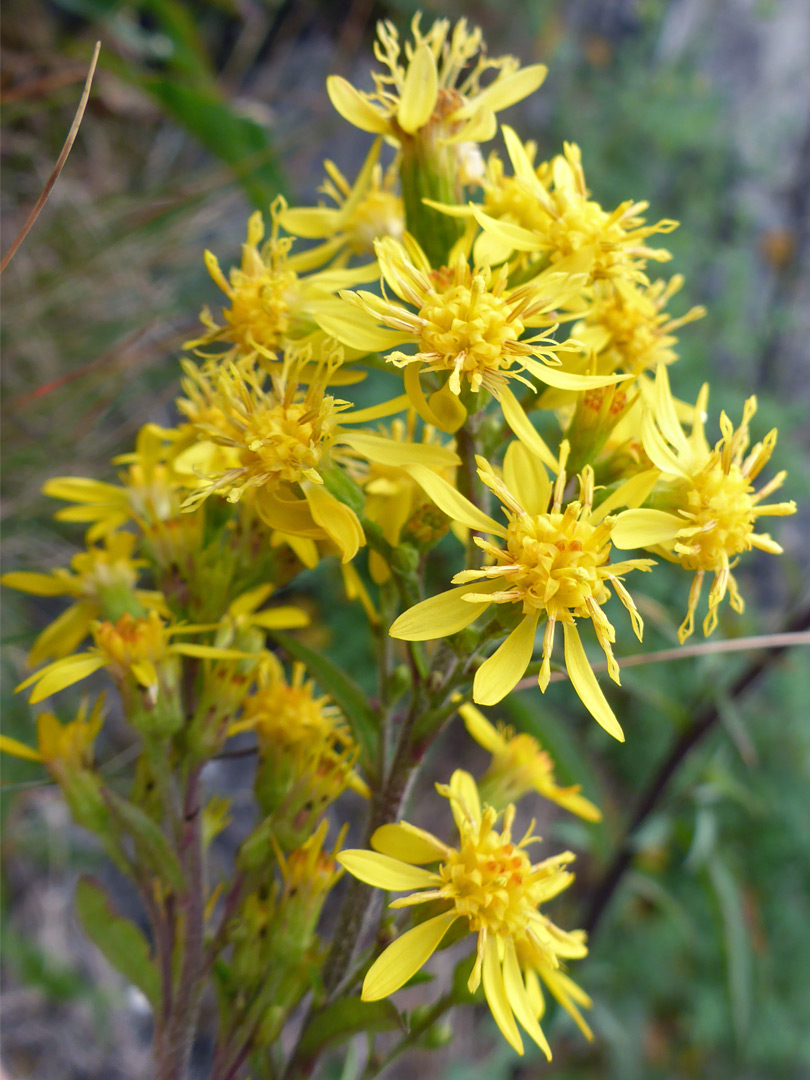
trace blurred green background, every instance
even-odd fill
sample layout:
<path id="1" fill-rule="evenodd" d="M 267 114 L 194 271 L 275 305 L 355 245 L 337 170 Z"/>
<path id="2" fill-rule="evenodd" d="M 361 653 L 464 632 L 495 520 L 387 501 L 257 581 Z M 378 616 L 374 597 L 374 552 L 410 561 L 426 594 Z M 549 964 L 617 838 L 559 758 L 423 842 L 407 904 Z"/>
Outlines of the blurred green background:
<path id="1" fill-rule="evenodd" d="M 207 246 L 226 264 L 237 258 L 247 213 L 282 191 L 311 202 L 327 155 L 352 175 L 368 142 L 334 117 L 323 86 L 332 71 L 365 85 L 375 19 L 388 16 L 404 31 L 416 5 L 365 0 L 141 0 L 6 0 L 2 30 L 3 182 L 0 198 L 5 251 L 40 192 L 68 130 L 96 38 L 103 46 L 90 104 L 69 161 L 40 219 L 3 278 L 3 498 L 4 570 L 65 564 L 81 537 L 54 522 L 39 487 L 53 472 L 109 476 L 108 458 L 127 449 L 144 420 L 171 421 L 180 343 L 195 330 L 200 305 L 219 302 L 201 261 Z M 459 1014 L 454 1044 L 390 1069 L 390 1076 L 501 1078 L 804 1080 L 810 1076 L 810 679 L 806 650 L 793 650 L 748 692 L 733 699 L 727 690 L 749 657 L 712 655 L 627 670 L 615 699 L 629 738 L 615 746 L 573 706 L 566 688 L 517 695 L 500 715 L 537 735 L 556 757 L 561 780 L 580 781 L 606 812 L 601 827 L 542 819 L 544 835 L 579 852 L 576 896 L 557 921 L 573 926 L 620 839 L 638 795 L 700 706 L 716 702 L 720 720 L 686 761 L 634 842 L 637 853 L 576 976 L 594 997 L 595 1044 L 586 1046 L 565 1017 L 550 1020 L 555 1063 L 515 1058 L 482 1015 Z M 712 417 L 724 407 L 736 421 L 746 395 L 759 395 L 758 431 L 781 429 L 773 466 L 791 470 L 785 493 L 800 502 L 800 514 L 777 523 L 783 558 L 747 558 L 739 574 L 748 610 L 721 619 L 720 636 L 775 632 L 807 598 L 810 527 L 810 242 L 810 6 L 806 0 L 522 0 L 448 3 L 424 11 L 481 24 L 491 50 L 550 65 L 543 90 L 505 119 L 551 157 L 566 139 L 579 142 L 593 195 L 609 208 L 625 198 L 650 200 L 650 218 L 675 217 L 683 224 L 667 242 L 687 282 L 672 311 L 706 303 L 708 318 L 683 330 L 675 390 L 687 399 L 710 378 Z M 75 873 L 98 860 L 34 765 L 4 760 L 3 767 L 3 1065 L 7 1076 L 132 1078 L 148 1075 L 148 1016 L 74 927 L 71 894 Z M 32 741 L 31 711 L 12 692 L 35 632 L 49 619 L 50 604 L 7 592 L 3 604 L 4 732 Z M 659 575 L 644 605 L 649 650 L 672 645 L 687 585 L 680 577 Z M 356 629 L 345 607 L 319 640 L 338 661 L 356 658 Z M 472 752 L 456 726 L 432 752 L 431 779 Z M 332 584 L 316 577 L 306 589 L 326 606 Z"/>

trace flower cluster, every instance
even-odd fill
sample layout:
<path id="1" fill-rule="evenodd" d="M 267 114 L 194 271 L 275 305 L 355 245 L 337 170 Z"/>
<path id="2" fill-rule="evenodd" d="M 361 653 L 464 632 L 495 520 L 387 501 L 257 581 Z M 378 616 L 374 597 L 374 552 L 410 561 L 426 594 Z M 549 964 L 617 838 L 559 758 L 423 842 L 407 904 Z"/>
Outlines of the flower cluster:
<path id="1" fill-rule="evenodd" d="M 671 572 L 687 606 L 679 640 L 691 635 L 705 577 L 712 574 L 704 634 L 717 629 L 724 598 L 739 613 L 744 603 L 733 570 L 750 551 L 781 552 L 757 519 L 794 513 L 794 503 L 765 501 L 784 482 L 784 471 L 754 487 L 776 447 L 775 429 L 751 445 L 756 399 L 746 401 L 738 427 L 722 411 L 714 442 L 705 385 L 693 407 L 672 397 L 678 331 L 704 310 L 670 311 L 684 278 L 650 279 L 649 266 L 671 258 L 657 243 L 678 223 L 646 220 L 647 204 L 630 198 L 607 210 L 592 196 L 575 143 L 546 161 L 509 126 L 501 129 L 510 167 L 495 150 L 484 160 L 479 146 L 498 134 L 497 115 L 539 89 L 546 68 L 488 56 L 479 30 L 440 19 L 424 32 L 418 14 L 404 43 L 391 23 L 379 24 L 370 94 L 334 75 L 326 89 L 340 117 L 376 137 L 355 179 L 325 161 L 324 204 L 289 207 L 283 198 L 250 217 L 239 263 L 226 271 L 209 251 L 204 263 L 227 301 L 219 317 L 203 306 L 201 333 L 187 344 L 175 424 L 143 426 L 115 481 L 62 475 L 47 482 L 44 493 L 63 502 L 56 518 L 86 526 L 85 546 L 64 568 L 9 571 L 5 586 L 70 603 L 38 636 L 27 658 L 36 670 L 19 684 L 37 704 L 90 677 L 113 684 L 140 755 L 129 793 L 112 788 L 93 756 L 105 737 L 101 704 L 63 724 L 49 711 L 38 718 L 38 747 L 5 737 L 1 749 L 43 764 L 63 789 L 77 820 L 96 831 L 118 866 L 133 876 L 153 924 L 149 982 L 159 1050 L 191 1027 L 203 990 L 187 980 L 212 972 L 221 1011 L 216 1075 L 236 1076 L 242 1060 L 274 1043 L 309 992 L 315 1009 L 346 995 L 329 1022 L 356 1031 L 356 988 L 368 1002 L 395 994 L 442 947 L 469 933 L 476 937 L 475 959 L 451 995 L 454 1006 L 482 989 L 497 1026 L 514 1050 L 523 1053 L 521 1029 L 551 1058 L 541 1021 L 547 990 L 591 1038 L 581 1011 L 591 1000 L 567 975 L 568 962 L 586 956 L 585 934 L 552 923 L 545 906 L 573 883 L 568 850 L 533 861 L 534 822 L 515 840 L 516 803 L 526 798 L 598 823 L 602 813 L 576 782 L 558 783 L 553 760 L 532 733 L 493 723 L 481 712 L 524 686 L 546 691 L 555 666 L 602 729 L 621 742 L 626 735 L 596 671 L 620 682 L 618 635 L 643 635 L 642 574 Z M 402 797 L 429 744 L 456 714 L 491 759 L 479 782 L 462 769 L 438 787 L 458 828 L 453 843 L 400 820 Z M 207 847 L 228 822 L 228 805 L 201 785 L 204 765 L 230 754 L 253 756 L 254 820 L 240 837 L 233 876 L 210 883 L 202 867 Z M 353 884 L 328 953 L 318 934 L 319 915 L 341 873 L 338 864 L 364 884 L 396 893 L 397 937 L 384 921 L 364 940 L 361 886 Z M 357 670 L 342 671 L 329 656 L 325 597 L 345 594 L 343 625 Z M 367 846 L 340 851 L 350 816 L 369 806 Z M 375 648 L 377 687 L 366 695 L 374 671 L 358 672 Z M 344 825 L 331 852 L 324 847 L 330 821 Z M 308 1053 L 321 1050 L 309 1026 L 299 1040 Z M 283 1071 L 310 1075 L 314 1056 Z"/>

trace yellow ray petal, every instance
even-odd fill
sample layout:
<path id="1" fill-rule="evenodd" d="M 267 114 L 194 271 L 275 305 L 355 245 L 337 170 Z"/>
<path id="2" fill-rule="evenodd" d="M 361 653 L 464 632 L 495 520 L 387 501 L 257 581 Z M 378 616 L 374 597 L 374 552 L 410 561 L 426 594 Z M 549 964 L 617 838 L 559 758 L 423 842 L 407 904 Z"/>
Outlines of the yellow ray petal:
<path id="1" fill-rule="evenodd" d="M 268 582 L 242 594 L 230 604 L 228 611 L 233 616 L 251 614 L 255 612 L 273 592 L 274 586 Z"/>
<path id="2" fill-rule="evenodd" d="M 390 636 L 400 640 L 425 641 L 455 634 L 469 625 L 489 606 L 489 601 L 467 601 L 463 598 L 470 592 L 481 593 L 494 590 L 500 585 L 493 582 L 482 582 L 460 586 L 422 601 L 399 616 L 392 625 L 389 631 Z"/>
<path id="3" fill-rule="evenodd" d="M 338 76 L 329 76 L 327 80 L 326 87 L 331 103 L 344 119 L 362 130 L 377 134 L 387 134 L 390 130 L 390 124 L 384 114 L 367 101 L 347 80 Z"/>
<path id="4" fill-rule="evenodd" d="M 494 218 L 487 214 L 477 206 L 470 204 L 474 217 L 481 227 L 509 246 L 511 250 L 530 252 L 537 251 L 541 245 L 540 235 L 512 223 Z"/>
<path id="5" fill-rule="evenodd" d="M 504 740 L 497 730 L 474 705 L 468 703 L 458 707 L 458 712 L 462 717 L 468 732 L 476 742 L 492 754 L 502 752 L 505 745 Z"/>
<path id="6" fill-rule="evenodd" d="M 639 507 L 651 493 L 660 475 L 658 469 L 650 469 L 637 474 L 623 483 L 592 512 L 589 520 L 591 524 L 596 525 L 607 515 L 619 507 L 626 506 L 633 508 Z"/>
<path id="7" fill-rule="evenodd" d="M 531 515 L 543 514 L 547 509 L 552 486 L 547 473 L 539 457 L 529 449 L 523 441 L 512 441 L 507 448 L 504 460 L 503 472 L 506 485 L 514 494 L 524 509 Z"/>
<path id="8" fill-rule="evenodd" d="M 503 973 L 498 958 L 498 947 L 497 938 L 491 934 L 487 939 L 482 970 L 484 992 L 493 1017 L 505 1038 L 518 1054 L 523 1054 L 523 1044 L 512 1013 L 505 986 Z"/>
<path id="9" fill-rule="evenodd" d="M 508 1002 L 519 1022 L 544 1053 L 549 1062 L 552 1057 L 550 1046 L 540 1026 L 525 987 L 518 962 L 513 938 L 507 937 L 504 943 L 505 951 L 503 967 L 504 983 Z"/>
<path id="10" fill-rule="evenodd" d="M 424 964 L 434 952 L 457 916 L 453 910 L 437 916 L 413 928 L 398 938 L 385 950 L 368 971 L 363 984 L 362 999 L 366 1001 L 378 1000 L 392 994 L 407 982 Z"/>
<path id="11" fill-rule="evenodd" d="M 335 543 L 342 552 L 342 562 L 348 562 L 356 555 L 359 547 L 365 545 L 365 536 L 357 516 L 351 508 L 342 503 L 321 485 L 307 484 L 305 490 L 305 496 L 314 520 Z"/>
<path id="12" fill-rule="evenodd" d="M 624 742 L 624 735 L 616 717 L 609 705 L 600 687 L 588 660 L 577 629 L 574 624 L 564 623 L 564 652 L 567 671 L 576 692 L 590 713 L 605 730 L 619 741 Z"/>
<path id="13" fill-rule="evenodd" d="M 473 698 L 476 703 L 486 705 L 495 705 L 509 694 L 525 672 L 531 660 L 539 616 L 537 611 L 525 616 L 521 622 L 492 655 L 483 663 L 476 673 L 473 688 Z"/>
<path id="14" fill-rule="evenodd" d="M 449 851 L 448 847 L 431 834 L 405 822 L 382 826 L 375 831 L 371 838 L 370 844 L 376 851 L 409 864 L 419 865 L 436 861 L 447 856 Z"/>
<path id="15" fill-rule="evenodd" d="M 460 460 L 455 452 L 439 445 L 403 442 L 364 432 L 341 433 L 340 441 L 354 449 L 369 460 L 379 464 L 396 467 L 410 465 L 437 468 L 451 467 L 459 464 Z"/>
<path id="16" fill-rule="evenodd" d="M 591 375 L 577 374 L 546 365 L 529 357 L 522 357 L 521 362 L 524 368 L 536 378 L 555 389 L 581 391 L 611 385 L 635 377 L 630 374 Z"/>
<path id="17" fill-rule="evenodd" d="M 385 854 L 358 849 L 351 849 L 340 852 L 336 858 L 353 876 L 369 885 L 387 890 L 401 892 L 416 889 L 435 887 L 440 880 L 437 875 L 420 867 L 407 864 L 398 859 Z"/>
<path id="18" fill-rule="evenodd" d="M 29 699 L 32 704 L 36 703 L 87 677 L 105 665 L 104 659 L 94 654 L 80 654 L 59 660 L 40 671 L 16 688 L 18 692 L 36 681 L 36 685 Z"/>
<path id="19" fill-rule="evenodd" d="M 476 783 L 470 773 L 461 769 L 456 769 L 452 775 L 448 787 L 451 797 L 451 810 L 460 833 L 465 823 L 471 819 L 477 826 L 481 824 L 482 814 L 479 793 Z"/>
<path id="20" fill-rule="evenodd" d="M 674 515 L 664 511 L 649 509 L 632 509 L 620 513 L 616 518 L 611 533 L 611 540 L 616 547 L 622 550 L 664 544 L 674 540 L 678 533 L 688 523 Z"/>
<path id="21" fill-rule="evenodd" d="M 288 629 L 305 627 L 310 624 L 310 617 L 304 610 L 292 605 L 284 605 L 255 614 L 251 619 L 251 624 L 266 629 Z"/>
<path id="22" fill-rule="evenodd" d="M 465 525 L 469 528 L 503 538 L 506 536 L 506 530 L 472 503 L 439 475 L 419 464 L 405 466 L 406 470 L 437 506 L 453 520 Z"/>
<path id="23" fill-rule="evenodd" d="M 507 424 L 520 441 L 530 450 L 556 475 L 559 465 L 557 460 L 545 442 L 536 430 L 510 389 L 504 387 L 500 391 L 498 396 Z"/>
<path id="24" fill-rule="evenodd" d="M 34 572 L 19 571 L 3 574 L 0 578 L 0 584 L 32 595 L 49 596 L 61 595 L 69 591 L 69 586 L 64 579 L 47 574 Z"/>
<path id="25" fill-rule="evenodd" d="M 422 44 L 415 51 L 408 66 L 397 110 L 397 120 L 402 130 L 411 135 L 428 122 L 436 105 L 438 90 L 438 78 L 435 59 L 429 46 Z"/>
<path id="26" fill-rule="evenodd" d="M 16 739 L 4 735 L 0 735 L 0 752 L 1 752 L 29 761 L 41 762 L 42 758 L 38 751 Z"/>
<path id="27" fill-rule="evenodd" d="M 470 115 L 471 111 L 485 107 L 495 112 L 499 112 L 530 96 L 541 86 L 547 74 L 547 67 L 541 63 L 521 68 L 511 74 L 498 78 L 484 90 L 472 98 L 468 105 L 457 111 L 456 116 L 463 117 Z"/>

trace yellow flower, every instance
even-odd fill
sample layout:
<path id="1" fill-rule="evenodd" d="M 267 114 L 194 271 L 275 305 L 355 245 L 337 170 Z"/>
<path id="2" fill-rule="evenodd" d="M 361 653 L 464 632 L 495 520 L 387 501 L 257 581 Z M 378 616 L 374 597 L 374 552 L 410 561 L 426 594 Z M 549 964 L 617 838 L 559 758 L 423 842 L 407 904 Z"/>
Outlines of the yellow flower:
<path id="1" fill-rule="evenodd" d="M 0 735 L 0 751 L 28 760 L 42 762 L 53 772 L 72 772 L 92 766 L 92 753 L 95 740 L 102 726 L 104 717 L 104 695 L 100 695 L 88 717 L 88 703 L 83 701 L 75 719 L 64 726 L 52 713 L 41 713 L 37 719 L 37 751 L 16 739 Z"/>
<path id="2" fill-rule="evenodd" d="M 523 969 L 531 972 L 533 963 L 557 971 L 562 960 L 586 955 L 583 934 L 564 932 L 538 910 L 540 904 L 563 892 L 574 876 L 562 868 L 575 858 L 569 851 L 532 865 L 525 849 L 540 839 L 532 834 L 533 823 L 519 842 L 513 842 L 511 831 L 515 813 L 513 804 L 506 809 L 500 830 L 496 828 L 500 816 L 491 806 L 481 806 L 475 782 L 467 772 L 456 770 L 448 786 L 436 785 L 439 792 L 448 798 L 459 833 L 459 847 L 450 847 L 432 834 L 405 823 L 380 827 L 370 839 L 375 851 L 349 850 L 340 853 L 337 860 L 355 877 L 375 887 L 398 892 L 423 890 L 394 901 L 390 907 L 398 908 L 430 902 L 445 909 L 397 938 L 374 963 L 365 977 L 362 994 L 363 1000 L 377 1000 L 396 992 L 427 962 L 456 920 L 466 920 L 469 932 L 477 935 L 477 957 L 467 986 L 472 994 L 483 981 L 483 989 L 494 1018 L 505 1038 L 518 1053 L 524 1053 L 516 1019 L 550 1060 L 551 1051 L 536 1018 L 538 1005 L 529 996 Z M 437 870 L 426 870 L 425 865 L 438 863 Z"/>
<path id="3" fill-rule="evenodd" d="M 181 655 L 199 658 L 226 659 L 241 659 L 249 655 L 240 651 L 187 642 L 169 642 L 172 635 L 198 632 L 201 628 L 185 625 L 166 626 L 156 611 L 152 610 L 146 616 L 137 618 L 127 613 L 115 622 L 95 622 L 91 628 L 95 646 L 88 651 L 64 657 L 42 668 L 18 685 L 15 693 L 34 685 L 29 701 L 36 703 L 106 667 L 119 684 L 132 681 L 143 689 L 150 700 L 156 699 L 161 681 L 160 672 L 169 660 Z"/>
<path id="4" fill-rule="evenodd" d="M 283 210 L 279 217 L 280 226 L 295 236 L 310 239 L 321 239 L 326 241 L 306 254 L 312 258 L 318 257 L 323 262 L 334 258 L 334 266 L 342 266 L 352 256 L 374 256 L 374 239 L 388 235 L 399 238 L 405 229 L 403 201 L 395 192 L 396 171 L 392 166 L 384 174 L 378 160 L 381 140 L 376 139 L 355 182 L 351 187 L 335 164 L 329 160 L 323 164 L 329 176 L 320 190 L 336 203 L 337 207 L 292 208 Z"/>
<path id="5" fill-rule="evenodd" d="M 656 371 L 660 364 L 671 364 L 678 358 L 674 348 L 678 340 L 673 331 L 704 316 L 707 310 L 701 306 L 692 307 L 685 315 L 675 318 L 667 314 L 664 309 L 669 300 L 683 286 L 683 276 L 675 275 L 668 283 L 660 279 L 647 286 L 619 278 L 596 292 L 585 319 L 572 327 L 573 336 L 598 353 L 598 371 L 626 370 L 637 374 L 643 371 Z"/>
<path id="6" fill-rule="evenodd" d="M 156 607 L 166 614 L 162 595 L 158 592 L 135 589 L 139 569 L 146 564 L 145 560 L 132 558 L 136 537 L 129 533 L 116 532 L 105 534 L 102 546 L 90 546 L 86 552 L 77 553 L 71 560 L 71 569 L 59 568 L 49 573 L 19 571 L 3 575 L 0 581 L 5 586 L 40 596 L 70 596 L 75 602 L 52 622 L 38 637 L 28 655 L 29 666 L 37 666 L 49 659 L 68 655 L 78 647 L 90 631 L 91 624 L 97 619 L 111 616 L 111 610 L 130 604 Z"/>
<path id="7" fill-rule="evenodd" d="M 611 510 L 647 495 L 650 485 L 631 479 L 593 510 L 593 470 L 587 465 L 580 476 L 580 497 L 563 508 L 568 444 L 562 441 L 557 481 L 552 485 L 540 461 L 520 442 L 512 442 L 507 450 L 502 481 L 483 458 L 478 458 L 480 478 L 500 499 L 508 524 L 504 528 L 435 475 L 417 467 L 409 470 L 440 508 L 455 520 L 475 530 L 496 537 L 500 543 L 474 538 L 491 562 L 483 568 L 460 571 L 452 580 L 458 587 L 424 601 L 402 614 L 391 627 L 391 636 L 407 640 L 428 640 L 453 634 L 470 624 L 493 603 L 518 605 L 523 617 L 496 651 L 477 669 L 472 693 L 475 703 L 493 706 L 513 689 L 531 661 L 540 616 L 546 617 L 539 685 L 545 691 L 550 675 L 550 660 L 557 623 L 563 623 L 566 668 L 575 690 L 595 719 L 613 736 L 623 741 L 623 732 L 592 671 L 576 626 L 576 619 L 590 619 L 606 657 L 611 678 L 619 683 L 619 669 L 611 648 L 616 633 L 601 608 L 614 591 L 629 612 L 635 634 L 641 639 L 643 623 L 620 578 L 633 569 L 649 570 L 652 560 L 631 560 L 610 564 L 611 532 L 623 515 L 609 516 Z"/>
<path id="8" fill-rule="evenodd" d="M 303 276 L 321 261 L 320 253 L 306 252 L 294 256 L 290 254 L 293 238 L 279 236 L 280 218 L 286 209 L 286 203 L 280 195 L 271 206 L 272 227 L 269 239 L 262 245 L 265 229 L 261 213 L 257 211 L 250 217 L 240 267 L 233 267 L 226 278 L 215 256 L 208 250 L 205 254 L 206 265 L 213 280 L 229 299 L 230 307 L 223 308 L 224 326 L 217 323 L 206 305 L 199 317 L 208 330 L 202 336 L 186 343 L 183 347 L 196 349 L 220 341 L 228 346 L 221 355 L 232 359 L 239 354 L 256 355 L 271 362 L 288 344 L 324 338 L 317 327 L 317 314 L 322 307 L 328 309 L 338 288 L 374 280 L 377 268 L 373 263 L 356 269 L 330 269 Z"/>
<path id="9" fill-rule="evenodd" d="M 496 807 L 501 807 L 517 800 L 530 791 L 535 791 L 543 797 L 591 822 L 599 822 L 602 817 L 600 810 L 580 794 L 581 786 L 560 787 L 555 783 L 553 762 L 547 752 L 543 751 L 533 737 L 525 733 L 515 733 L 513 728 L 499 724 L 496 729 L 473 704 L 467 703 L 459 706 L 458 710 L 470 735 L 493 756 L 491 763 L 478 786 L 483 799 Z"/>
<path id="10" fill-rule="evenodd" d="M 275 654 L 266 654 L 259 670 L 256 689 L 242 700 L 242 716 L 229 728 L 230 734 L 255 730 L 259 746 L 260 764 L 257 779 L 257 791 L 265 813 L 270 813 L 290 797 L 291 788 L 301 804 L 289 817 L 298 817 L 303 811 L 316 817 L 348 787 L 365 797 L 369 795 L 368 787 L 354 769 L 359 751 L 342 713 L 327 695 L 317 695 L 314 682 L 306 679 L 305 665 L 295 662 L 290 681 Z"/>
<path id="11" fill-rule="evenodd" d="M 465 19 L 458 21 L 451 34 L 449 19 L 436 20 L 425 35 L 420 30 L 421 13 L 416 13 L 411 25 L 413 43 L 406 43 L 404 65 L 397 30 L 389 21 L 378 22 L 375 56 L 389 70 L 385 73 L 371 72 L 376 87 L 373 93 L 362 93 L 340 76 L 327 78 L 327 91 L 334 107 L 346 120 L 362 130 L 383 135 L 400 143 L 430 127 L 431 136 L 445 142 L 462 143 L 486 141 L 496 134 L 496 113 L 528 97 L 543 83 L 547 70 L 542 64 L 521 68 L 516 57 L 489 58 L 486 54 L 480 29 L 469 30 Z M 482 89 L 481 76 L 490 71 L 497 73 Z"/>
<path id="12" fill-rule="evenodd" d="M 662 476 L 652 499 L 656 508 L 629 510 L 613 538 L 618 548 L 647 547 L 695 573 L 688 601 L 687 614 L 678 632 L 681 643 L 693 633 L 694 617 L 706 572 L 715 575 L 708 597 L 709 609 L 703 624 L 704 635 L 711 635 L 717 624 L 717 610 L 727 593 L 733 610 L 742 612 L 744 603 L 731 570 L 739 555 L 754 548 L 777 555 L 783 550 L 768 534 L 754 532 L 760 516 L 783 516 L 795 513 L 795 501 L 765 504 L 761 502 L 783 484 L 786 474 L 783 470 L 756 492 L 752 483 L 771 457 L 778 435 L 774 428 L 747 453 L 750 444 L 749 423 L 758 408 L 755 396 L 746 400 L 741 424 L 735 429 L 724 411 L 719 419 L 722 437 L 712 449 L 705 437 L 704 418 L 709 386 L 704 384 L 696 403 L 691 434 L 687 437 L 678 419 L 665 366 L 656 373 L 653 407 L 645 411 L 642 426 L 643 448 Z"/>
<path id="13" fill-rule="evenodd" d="M 222 366 L 215 383 L 187 362 L 184 388 L 188 397 L 177 404 L 188 417 L 201 440 L 180 458 L 207 482 L 186 501 L 192 507 L 216 491 L 236 503 L 246 491 L 254 490 L 254 506 L 265 524 L 281 533 L 313 539 L 329 538 L 337 545 L 347 563 L 366 541 L 355 511 L 335 496 L 325 482 L 335 479 L 334 468 L 357 455 L 387 466 L 420 462 L 430 465 L 456 464 L 456 454 L 439 447 L 397 443 L 366 432 L 350 430 L 345 424 L 366 421 L 402 408 L 405 403 L 399 399 L 368 410 L 350 413 L 351 404 L 325 393 L 331 367 L 324 362 L 305 390 L 299 390 L 298 379 L 307 354 L 287 355 L 277 371 L 270 372 L 271 388 L 264 387 L 265 375 L 244 364 Z M 230 466 L 223 469 L 215 451 L 223 446 L 230 457 Z"/>
<path id="14" fill-rule="evenodd" d="M 527 374 L 554 387 L 576 390 L 605 385 L 620 378 L 571 374 L 549 365 L 561 362 L 556 355 L 561 346 L 550 337 L 556 327 L 555 311 L 585 280 L 575 272 L 550 272 L 516 288 L 507 288 L 508 269 L 470 268 L 460 249 L 449 267 L 433 270 L 418 243 L 408 236 L 403 244 L 388 237 L 374 244 L 384 284 L 406 303 L 402 304 L 366 291 L 340 293 L 345 301 L 399 334 L 401 344 L 414 343 L 417 351 L 411 354 L 395 350 L 386 360 L 405 369 L 405 388 L 412 404 L 426 422 L 450 432 L 462 425 L 467 413 L 457 398 L 465 389 L 477 393 L 483 388 L 501 400 L 511 378 L 532 386 Z M 421 388 L 420 375 L 432 372 L 442 377 L 443 387 L 428 402 Z M 346 344 L 359 344 L 350 328 L 345 335 Z M 540 333 L 525 337 L 525 330 L 545 327 Z M 379 349 L 388 348 L 387 337 L 380 338 Z"/>
<path id="15" fill-rule="evenodd" d="M 120 475 L 120 485 L 83 477 L 55 477 L 42 486 L 45 494 L 74 504 L 55 513 L 56 520 L 90 523 L 86 538 L 92 543 L 132 520 L 137 524 L 156 559 L 162 565 L 183 562 L 186 556 L 197 552 L 202 545 L 204 523 L 199 514 L 182 514 L 181 506 L 188 489 L 198 486 L 199 480 L 192 474 L 181 474 L 174 467 L 170 450 L 177 437 L 177 432 L 146 423 L 139 431 L 134 452 L 119 456 L 114 462 L 129 466 Z"/>
<path id="16" fill-rule="evenodd" d="M 495 263 L 508 259 L 514 251 L 549 261 L 552 265 L 576 253 L 585 259 L 584 267 L 590 280 L 625 278 L 645 283 L 644 267 L 647 260 L 666 261 L 672 256 L 664 249 L 651 249 L 645 242 L 654 233 L 668 233 L 678 226 L 676 221 L 664 219 L 646 226 L 641 215 L 649 204 L 628 200 L 609 213 L 589 197 L 582 167 L 580 149 L 573 143 L 564 143 L 564 153 L 535 169 L 530 155 L 513 130 L 505 125 L 502 130 L 518 183 L 500 191 L 491 184 L 485 187 L 485 207 L 471 206 L 468 210 L 450 209 L 455 215 L 472 214 L 485 233 L 476 250 L 476 257 Z M 516 191 L 518 199 L 506 197 Z"/>

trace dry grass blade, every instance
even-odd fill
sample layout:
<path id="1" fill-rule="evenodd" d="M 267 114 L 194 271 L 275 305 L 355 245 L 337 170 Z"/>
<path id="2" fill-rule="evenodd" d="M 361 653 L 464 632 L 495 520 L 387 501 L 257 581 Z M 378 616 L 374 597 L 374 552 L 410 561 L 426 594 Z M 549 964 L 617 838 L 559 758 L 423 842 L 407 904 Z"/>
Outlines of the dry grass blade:
<path id="1" fill-rule="evenodd" d="M 12 243 L 0 262 L 0 275 L 3 272 L 21 245 L 36 221 L 50 194 L 65 164 L 78 132 L 89 97 L 102 42 L 97 41 L 94 50 L 81 98 L 72 124 L 55 166 L 50 175 L 35 205 L 22 228 Z"/>

